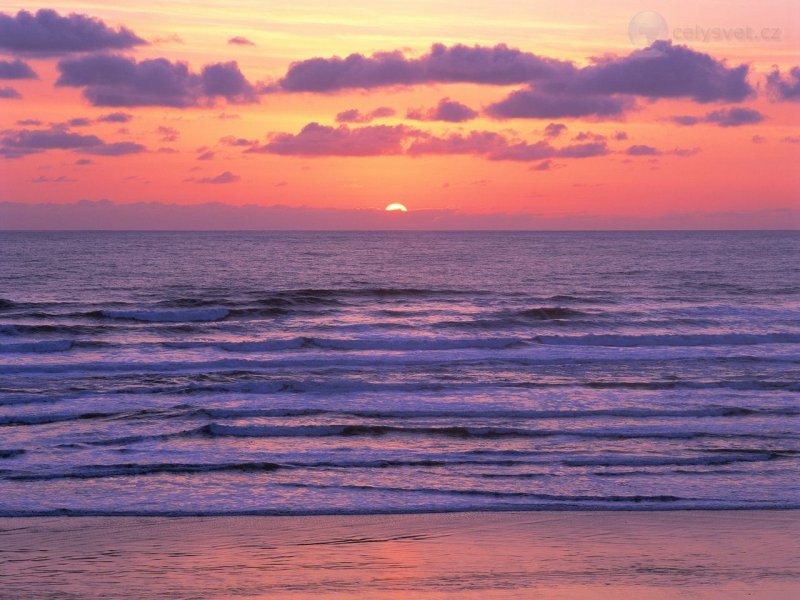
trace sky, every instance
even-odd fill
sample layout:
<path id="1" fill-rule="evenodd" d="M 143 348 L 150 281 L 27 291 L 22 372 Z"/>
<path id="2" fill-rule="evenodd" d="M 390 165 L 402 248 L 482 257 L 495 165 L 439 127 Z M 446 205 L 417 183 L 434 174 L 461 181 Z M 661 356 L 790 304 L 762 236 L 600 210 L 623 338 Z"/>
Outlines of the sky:
<path id="1" fill-rule="evenodd" d="M 667 2 L 561 0 L 557 2 L 417 0 L 178 1 L 52 2 L 42 6 L 0 0 L 0 228 L 430 228 L 678 228 L 797 228 L 800 224 L 800 4 L 791 0 Z M 408 211 L 384 212 L 385 205 L 400 202 Z"/>

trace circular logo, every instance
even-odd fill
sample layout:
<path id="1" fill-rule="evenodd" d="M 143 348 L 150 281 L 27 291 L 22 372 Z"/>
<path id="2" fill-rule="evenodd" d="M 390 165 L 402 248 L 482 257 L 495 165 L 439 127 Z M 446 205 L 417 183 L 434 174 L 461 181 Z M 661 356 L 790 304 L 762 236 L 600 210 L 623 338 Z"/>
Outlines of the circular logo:
<path id="1" fill-rule="evenodd" d="M 657 12 L 653 11 L 645 11 L 637 14 L 631 19 L 628 28 L 628 32 L 631 43 L 637 46 L 647 46 L 658 40 L 664 40 L 669 39 L 669 32 L 667 23 L 663 16 Z"/>

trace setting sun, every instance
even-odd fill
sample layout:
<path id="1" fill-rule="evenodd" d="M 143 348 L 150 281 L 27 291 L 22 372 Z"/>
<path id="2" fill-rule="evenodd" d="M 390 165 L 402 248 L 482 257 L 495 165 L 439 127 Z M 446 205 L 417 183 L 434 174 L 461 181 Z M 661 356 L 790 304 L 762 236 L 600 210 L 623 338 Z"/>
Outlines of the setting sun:
<path id="1" fill-rule="evenodd" d="M 392 203 L 388 205 L 387 205 L 385 209 L 385 211 L 394 211 L 407 212 L 408 210 L 406 206 L 400 203 Z"/>

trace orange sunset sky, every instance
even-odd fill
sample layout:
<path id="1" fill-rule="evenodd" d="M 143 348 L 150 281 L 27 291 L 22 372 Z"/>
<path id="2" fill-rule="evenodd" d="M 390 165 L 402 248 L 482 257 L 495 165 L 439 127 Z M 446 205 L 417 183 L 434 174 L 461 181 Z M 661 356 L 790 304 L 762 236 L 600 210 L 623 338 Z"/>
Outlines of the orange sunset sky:
<path id="1" fill-rule="evenodd" d="M 167 205 L 200 206 L 214 201 L 236 206 L 282 207 L 280 226 L 381 226 L 447 226 L 504 224 L 614 227 L 648 223 L 691 228 L 710 224 L 796 228 L 800 175 L 800 4 L 792 0 L 664 2 L 561 0 L 557 2 L 416 0 L 191 1 L 0 3 L 0 227 L 60 227 L 64 211 L 50 205 L 81 203 L 86 226 L 101 226 L 120 205 L 150 203 L 154 220 Z M 402 201 L 410 212 L 385 214 L 383 206 Z"/>

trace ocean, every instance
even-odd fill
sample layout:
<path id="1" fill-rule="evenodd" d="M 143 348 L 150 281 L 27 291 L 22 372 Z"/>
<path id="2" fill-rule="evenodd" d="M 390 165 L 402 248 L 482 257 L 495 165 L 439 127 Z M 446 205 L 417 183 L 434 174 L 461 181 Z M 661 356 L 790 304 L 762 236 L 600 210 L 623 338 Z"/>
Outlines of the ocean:
<path id="1" fill-rule="evenodd" d="M 0 516 L 55 515 L 353 514 L 440 511 L 737 509 L 800 508 L 800 233 L 789 232 L 1 232 L 0 237 Z"/>

